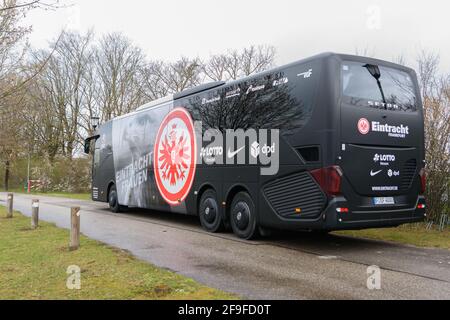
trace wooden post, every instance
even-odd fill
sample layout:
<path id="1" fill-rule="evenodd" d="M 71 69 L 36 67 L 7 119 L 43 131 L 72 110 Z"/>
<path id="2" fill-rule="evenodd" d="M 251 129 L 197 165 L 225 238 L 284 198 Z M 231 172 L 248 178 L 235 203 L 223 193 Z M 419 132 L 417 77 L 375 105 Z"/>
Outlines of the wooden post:
<path id="1" fill-rule="evenodd" d="M 11 193 L 10 192 L 7 196 L 7 218 L 12 218 L 13 216 L 13 201 L 14 195 Z"/>
<path id="2" fill-rule="evenodd" d="M 39 200 L 35 199 L 33 199 L 32 202 L 32 211 L 31 228 L 33 229 L 37 229 L 39 224 Z"/>
<path id="3" fill-rule="evenodd" d="M 70 241 L 70 250 L 73 251 L 78 249 L 80 245 L 80 208 L 78 207 L 72 207 L 71 210 L 71 220 Z"/>

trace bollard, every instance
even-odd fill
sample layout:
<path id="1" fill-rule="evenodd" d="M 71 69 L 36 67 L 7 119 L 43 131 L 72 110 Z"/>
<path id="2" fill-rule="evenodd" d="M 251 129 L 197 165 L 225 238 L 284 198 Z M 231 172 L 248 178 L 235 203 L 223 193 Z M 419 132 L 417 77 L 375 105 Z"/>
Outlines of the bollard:
<path id="1" fill-rule="evenodd" d="M 73 251 L 78 249 L 80 245 L 80 208 L 78 207 L 72 207 L 71 210 L 71 220 L 70 241 L 70 248 L 69 246 L 70 251 Z"/>
<path id="2" fill-rule="evenodd" d="M 7 196 L 7 218 L 12 218 L 13 216 L 13 201 L 14 195 L 11 193 L 10 192 Z"/>
<path id="3" fill-rule="evenodd" d="M 39 224 L 39 201 L 38 199 L 34 199 L 33 201 L 32 199 L 32 211 L 31 224 L 31 228 L 33 229 L 37 229 Z"/>

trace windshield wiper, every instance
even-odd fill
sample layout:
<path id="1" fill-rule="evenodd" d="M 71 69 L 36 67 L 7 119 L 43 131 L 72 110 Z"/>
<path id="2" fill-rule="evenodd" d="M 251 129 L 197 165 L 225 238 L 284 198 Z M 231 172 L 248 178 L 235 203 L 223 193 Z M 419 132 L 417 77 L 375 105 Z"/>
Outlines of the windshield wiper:
<path id="1" fill-rule="evenodd" d="M 384 104 L 384 108 L 387 109 L 387 105 L 383 89 L 380 81 L 381 73 L 381 72 L 378 66 L 376 65 L 367 64 L 362 67 L 364 67 L 368 70 L 371 75 L 376 79 L 382 98 Z"/>

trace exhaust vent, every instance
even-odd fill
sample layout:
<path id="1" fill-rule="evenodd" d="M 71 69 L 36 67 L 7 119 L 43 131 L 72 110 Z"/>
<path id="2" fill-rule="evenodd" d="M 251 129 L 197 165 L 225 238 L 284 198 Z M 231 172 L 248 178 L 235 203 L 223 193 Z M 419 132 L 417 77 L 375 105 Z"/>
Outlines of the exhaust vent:
<path id="1" fill-rule="evenodd" d="M 403 167 L 402 177 L 401 188 L 402 191 L 406 191 L 410 189 L 414 180 L 414 177 L 418 174 L 417 171 L 417 163 L 416 159 L 411 159 L 407 161 L 406 161 Z"/>
<path id="2" fill-rule="evenodd" d="M 310 174 L 306 172 L 296 173 L 274 181 L 265 186 L 263 191 L 266 198 L 278 215 L 284 218 L 297 219 L 313 219 L 319 217 L 326 204 L 326 197 L 317 184 L 313 179 Z"/>

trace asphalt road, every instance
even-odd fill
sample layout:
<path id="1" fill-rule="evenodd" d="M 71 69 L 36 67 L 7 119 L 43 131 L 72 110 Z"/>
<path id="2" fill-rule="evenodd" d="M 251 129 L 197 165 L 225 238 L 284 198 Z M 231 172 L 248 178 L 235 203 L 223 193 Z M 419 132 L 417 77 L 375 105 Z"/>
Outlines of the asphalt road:
<path id="1" fill-rule="evenodd" d="M 58 227 L 69 228 L 69 207 L 81 206 L 81 230 L 86 236 L 129 251 L 138 258 L 189 277 L 207 285 L 238 294 L 247 299 L 450 299 L 450 250 L 425 249 L 383 242 L 330 235 L 326 236 L 317 236 L 307 233 L 281 233 L 270 238 L 250 242 L 237 239 L 231 233 L 209 234 L 202 230 L 197 218 L 165 213 L 140 211 L 123 214 L 114 214 L 109 212 L 106 204 L 79 200 L 34 196 L 40 200 L 40 219 L 55 223 Z M 375 264 L 381 268 L 381 290 L 371 290 L 367 288 L 367 267 Z M 15 194 L 14 208 L 29 216 L 31 211 L 31 196 Z M 0 193 L 0 204 L 4 205 L 5 193 Z"/>

